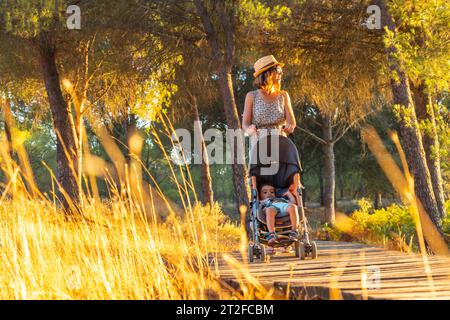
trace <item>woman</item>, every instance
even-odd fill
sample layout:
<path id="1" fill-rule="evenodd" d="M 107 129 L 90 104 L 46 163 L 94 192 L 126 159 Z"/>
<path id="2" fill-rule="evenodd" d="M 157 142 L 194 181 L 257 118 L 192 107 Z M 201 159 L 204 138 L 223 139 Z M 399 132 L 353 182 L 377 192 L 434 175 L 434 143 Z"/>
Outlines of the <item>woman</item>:
<path id="1" fill-rule="evenodd" d="M 243 116 L 242 127 L 247 134 L 253 137 L 258 134 L 260 129 L 267 129 L 272 133 L 278 133 L 286 136 L 294 131 L 296 124 L 289 95 L 286 91 L 281 91 L 281 86 L 282 68 L 284 64 L 277 61 L 272 54 L 261 58 L 254 63 L 254 85 L 257 89 L 246 94 L 246 96 Z"/>
<path id="2" fill-rule="evenodd" d="M 251 137 L 250 142 L 250 151 L 254 145 L 261 129 L 265 129 L 265 134 L 278 134 L 286 136 L 294 131 L 296 124 L 289 95 L 286 91 L 281 91 L 281 86 L 282 68 L 284 64 L 277 61 L 272 54 L 261 58 L 254 63 L 254 85 L 257 89 L 246 94 L 242 125 L 243 130 Z M 266 239 L 271 246 L 277 242 L 277 236 L 275 232 L 274 225 L 275 217 L 278 211 L 272 210 L 267 211 L 267 223 L 270 231 L 267 235 Z M 290 234 L 290 238 L 294 239 L 299 237 L 295 227 Z M 293 227 L 298 222 L 298 212 L 296 211 L 291 213 L 297 218 L 292 219 Z"/>

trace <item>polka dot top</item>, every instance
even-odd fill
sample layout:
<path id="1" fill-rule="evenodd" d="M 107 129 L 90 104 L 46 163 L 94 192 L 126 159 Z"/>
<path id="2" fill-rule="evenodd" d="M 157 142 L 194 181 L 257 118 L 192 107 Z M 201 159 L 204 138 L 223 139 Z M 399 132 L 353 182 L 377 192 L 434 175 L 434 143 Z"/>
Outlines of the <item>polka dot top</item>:
<path id="1" fill-rule="evenodd" d="M 269 128 L 280 128 L 284 125 L 286 120 L 284 106 L 284 102 L 283 95 L 280 93 L 278 97 L 273 101 L 269 103 L 266 102 L 259 91 L 259 90 L 252 91 L 254 100 L 253 105 L 253 110 L 252 115 L 253 123 L 258 129 Z"/>

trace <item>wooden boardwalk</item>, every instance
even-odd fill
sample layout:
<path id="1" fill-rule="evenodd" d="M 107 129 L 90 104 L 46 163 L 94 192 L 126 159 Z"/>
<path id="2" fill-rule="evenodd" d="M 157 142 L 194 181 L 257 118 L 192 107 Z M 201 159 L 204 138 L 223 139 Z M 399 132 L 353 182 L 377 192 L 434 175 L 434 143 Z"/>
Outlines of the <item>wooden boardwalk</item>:
<path id="1" fill-rule="evenodd" d="M 450 258 L 433 256 L 429 256 L 424 259 L 421 255 L 403 253 L 357 243 L 318 241 L 319 257 L 315 260 L 310 259 L 300 260 L 291 253 L 270 256 L 270 261 L 264 263 L 258 262 L 248 264 L 249 272 L 266 287 L 273 287 L 281 294 L 286 294 L 288 289 L 290 298 L 303 299 L 319 298 L 326 299 L 450 299 Z M 229 283 L 233 283 L 235 278 L 232 270 L 222 258 L 219 262 L 219 276 Z M 242 261 L 240 254 L 235 252 L 232 256 Z"/>

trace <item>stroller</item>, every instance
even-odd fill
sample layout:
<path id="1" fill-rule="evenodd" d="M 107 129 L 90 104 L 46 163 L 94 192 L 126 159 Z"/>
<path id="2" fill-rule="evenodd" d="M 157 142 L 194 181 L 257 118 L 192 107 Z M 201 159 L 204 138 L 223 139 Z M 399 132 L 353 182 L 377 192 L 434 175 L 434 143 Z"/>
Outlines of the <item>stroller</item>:
<path id="1" fill-rule="evenodd" d="M 301 168 L 297 149 L 293 142 L 287 137 L 280 135 L 266 135 L 258 140 L 250 152 L 250 165 L 249 170 L 251 193 L 251 209 L 250 222 L 251 238 L 248 247 L 248 261 L 253 262 L 255 257 L 262 262 L 266 260 L 266 247 L 268 243 L 266 239 L 267 228 L 265 215 L 260 208 L 258 187 L 265 183 L 270 183 L 277 189 L 276 197 L 279 197 L 289 188 L 297 202 L 299 217 L 299 227 L 298 229 L 299 237 L 297 241 L 290 240 L 288 235 L 291 230 L 290 216 L 282 217 L 276 217 L 275 222 L 275 230 L 278 236 L 278 242 L 273 246 L 286 248 L 294 244 L 295 256 L 301 259 L 305 259 L 308 255 L 313 259 L 317 258 L 318 253 L 316 243 L 310 241 L 308 233 L 307 221 L 305 215 L 302 198 L 302 186 L 300 182 L 300 176 Z M 274 174 L 267 174 L 269 167 L 278 164 L 278 171 Z M 278 161 L 271 160 L 272 156 L 272 148 L 274 153 L 278 152 Z M 279 143 L 277 149 L 275 143 Z"/>

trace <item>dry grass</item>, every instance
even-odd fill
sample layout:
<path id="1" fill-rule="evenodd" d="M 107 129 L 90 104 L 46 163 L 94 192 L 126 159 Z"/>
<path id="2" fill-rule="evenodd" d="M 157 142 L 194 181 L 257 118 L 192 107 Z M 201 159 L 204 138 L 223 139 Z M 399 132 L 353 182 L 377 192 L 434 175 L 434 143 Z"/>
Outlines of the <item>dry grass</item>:
<path id="1" fill-rule="evenodd" d="M 207 252 L 216 252 L 238 247 L 239 238 L 239 228 L 225 221 L 215 223 L 225 218 L 217 206 L 211 210 L 197 206 L 194 211 L 196 215 L 206 214 L 202 217 L 207 224 L 207 232 L 199 235 L 206 238 L 207 248 L 202 247 L 189 236 L 189 222 L 178 218 L 172 218 L 166 223 L 153 224 L 138 216 L 134 216 L 119 203 L 90 205 L 85 207 L 86 218 L 67 219 L 48 202 L 18 198 L 3 202 L 0 208 L 1 221 L 0 230 L 0 299 L 191 299 L 222 298 L 230 293 L 223 290 L 213 275 L 208 263 Z"/>
<path id="2" fill-rule="evenodd" d="M 143 140 L 138 136 L 133 136 L 130 142 L 130 163 L 125 162 L 113 140 L 102 130 L 98 134 L 115 167 L 84 150 L 84 168 L 90 168 L 83 177 L 86 191 L 78 208 L 79 214 L 67 215 L 56 205 L 60 202 L 55 191 L 57 182 L 52 172 L 54 188 L 51 195 L 41 194 L 32 180 L 32 172 L 23 169 L 29 166 L 23 162 L 16 163 L 0 144 L 0 168 L 7 176 L 0 199 L 0 299 L 214 299 L 235 298 L 239 299 L 270 298 L 269 294 L 259 285 L 242 283 L 240 289 L 232 289 L 216 277 L 217 259 L 221 252 L 240 249 L 243 228 L 229 221 L 217 204 L 210 207 L 199 204 L 196 196 L 190 200 L 189 193 L 196 195 L 188 166 L 174 165 L 166 158 L 173 174 L 173 181 L 179 191 L 182 208 L 174 208 L 174 203 L 167 199 L 155 180 L 152 187 L 142 179 L 142 172 L 146 170 L 139 158 Z M 111 197 L 105 202 L 100 200 L 96 185 L 98 178 L 106 179 Z M 239 274 L 246 274 L 246 267 L 234 262 L 234 266 Z M 160 142 L 158 134 L 154 132 L 156 142 Z"/>

